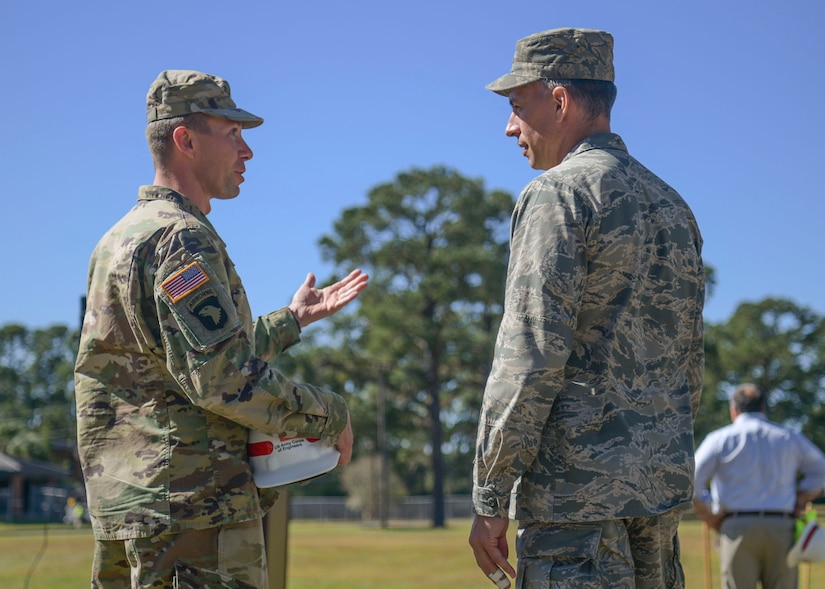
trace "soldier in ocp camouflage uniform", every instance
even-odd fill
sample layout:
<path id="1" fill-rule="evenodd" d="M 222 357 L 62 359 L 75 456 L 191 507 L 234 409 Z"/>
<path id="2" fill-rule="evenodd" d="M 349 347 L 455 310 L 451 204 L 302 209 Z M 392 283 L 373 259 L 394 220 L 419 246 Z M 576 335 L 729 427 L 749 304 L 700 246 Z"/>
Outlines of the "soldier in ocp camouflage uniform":
<path id="1" fill-rule="evenodd" d="M 298 341 L 301 327 L 333 313 L 357 297 L 367 284 L 367 276 L 358 271 L 328 288 L 316 290 L 312 273 L 285 308 L 253 320 L 244 288 L 223 243 L 206 216 L 212 198 L 227 199 L 237 196 L 251 151 L 242 137 L 242 129 L 259 126 L 264 120 L 236 107 L 225 80 L 199 72 L 171 70 L 160 73 L 147 96 L 147 136 L 155 165 L 154 185 L 140 187 L 137 205 L 100 240 L 90 261 L 87 304 L 75 374 L 79 448 L 95 541 L 92 587 L 117 588 L 158 587 L 267 587 L 267 575 L 261 518 L 277 497 L 277 492 L 255 488 L 246 452 L 249 428 L 275 436 L 320 438 L 341 451 L 340 465 L 350 461 L 353 440 L 346 403 L 338 394 L 291 381 L 270 367 L 268 361 Z"/>
<path id="2" fill-rule="evenodd" d="M 505 134 L 516 138 L 533 168 L 546 171 L 527 185 L 516 204 L 511 223 L 511 250 L 503 315 L 481 411 L 474 471 L 473 503 L 476 515 L 469 539 L 479 566 L 500 588 L 509 586 L 508 573 L 519 588 L 578 587 L 647 588 L 684 587 L 677 532 L 682 511 L 691 505 L 693 468 L 693 425 L 703 381 L 703 325 L 704 275 L 701 253 L 702 240 L 693 214 L 680 195 L 630 156 L 621 138 L 610 131 L 610 112 L 616 94 L 612 56 L 613 38 L 608 32 L 582 29 L 554 29 L 518 41 L 511 71 L 487 86 L 510 99 L 512 110 Z M 507 561 L 507 519 L 518 520 L 518 574 Z"/>

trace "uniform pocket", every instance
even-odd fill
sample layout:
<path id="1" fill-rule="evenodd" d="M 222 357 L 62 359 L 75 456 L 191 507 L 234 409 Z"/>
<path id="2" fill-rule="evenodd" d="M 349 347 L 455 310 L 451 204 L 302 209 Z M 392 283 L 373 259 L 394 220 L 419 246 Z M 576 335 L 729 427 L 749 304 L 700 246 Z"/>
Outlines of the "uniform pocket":
<path id="1" fill-rule="evenodd" d="M 516 580 L 516 589 L 609 589 L 611 585 L 609 576 L 600 565 L 598 556 L 602 530 L 600 525 L 579 525 L 573 526 L 559 525 L 533 526 L 523 529 L 518 539 L 519 569 Z"/>
<path id="2" fill-rule="evenodd" d="M 209 570 L 196 567 L 177 561 L 175 565 L 174 589 L 202 589 L 206 588 L 239 589 L 257 589 L 252 585 L 231 577 L 219 571 Z"/>

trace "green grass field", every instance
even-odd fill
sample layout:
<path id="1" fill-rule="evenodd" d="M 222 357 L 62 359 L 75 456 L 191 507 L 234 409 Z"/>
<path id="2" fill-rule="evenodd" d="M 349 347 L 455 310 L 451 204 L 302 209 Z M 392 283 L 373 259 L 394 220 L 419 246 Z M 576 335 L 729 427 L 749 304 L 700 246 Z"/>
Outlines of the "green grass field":
<path id="1" fill-rule="evenodd" d="M 393 523 L 387 530 L 353 523 L 325 523 L 298 519 L 289 525 L 287 589 L 410 589 L 442 587 L 452 589 L 487 589 L 493 586 L 476 567 L 467 539 L 470 520 L 452 520 L 445 529 L 432 529 L 423 524 Z M 88 587 L 91 562 L 92 540 L 89 528 L 78 530 L 54 524 L 47 529 L 45 548 L 36 562 L 44 543 L 44 526 L 20 525 L 0 525 L 0 586 L 4 589 L 63 589 Z M 688 589 L 705 589 L 704 548 L 701 524 L 697 521 L 684 521 L 680 532 Z M 801 568 L 800 589 L 825 589 L 825 562 Z M 713 587 L 719 587 L 718 562 L 715 549 L 711 548 Z M 716 540 L 711 532 L 711 544 Z"/>

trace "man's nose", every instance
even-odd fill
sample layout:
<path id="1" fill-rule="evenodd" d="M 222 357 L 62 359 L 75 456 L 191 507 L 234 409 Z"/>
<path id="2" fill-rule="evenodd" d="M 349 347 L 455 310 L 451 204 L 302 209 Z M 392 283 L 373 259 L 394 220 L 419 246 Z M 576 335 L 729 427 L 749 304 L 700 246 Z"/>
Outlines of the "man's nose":
<path id="1" fill-rule="evenodd" d="M 520 130 L 517 122 L 517 118 L 514 113 L 511 113 L 508 120 L 506 125 L 505 132 L 506 136 L 511 137 L 516 137 L 520 134 Z"/>
<path id="2" fill-rule="evenodd" d="M 241 144 L 240 149 L 241 159 L 248 160 L 252 158 L 254 154 L 249 146 L 243 138 L 241 138 Z"/>

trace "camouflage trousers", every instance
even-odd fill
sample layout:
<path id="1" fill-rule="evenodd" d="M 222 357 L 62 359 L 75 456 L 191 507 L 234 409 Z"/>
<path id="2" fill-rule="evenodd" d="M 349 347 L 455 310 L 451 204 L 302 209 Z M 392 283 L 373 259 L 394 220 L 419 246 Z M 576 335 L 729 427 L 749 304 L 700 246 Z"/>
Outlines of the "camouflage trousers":
<path id="1" fill-rule="evenodd" d="M 680 561 L 680 550 L 677 532 L 683 511 L 668 512 L 652 517 L 569 524 L 533 523 L 520 527 L 516 541 L 518 566 L 515 589 L 683 589 L 686 585 Z"/>
<path id="2" fill-rule="evenodd" d="M 113 541 L 95 541 L 91 589 L 202 589 L 206 587 L 233 589 L 268 589 L 268 578 L 262 520 L 253 520 L 249 522 L 199 530 L 190 530 L 175 534 L 164 534 L 152 537 Z"/>

